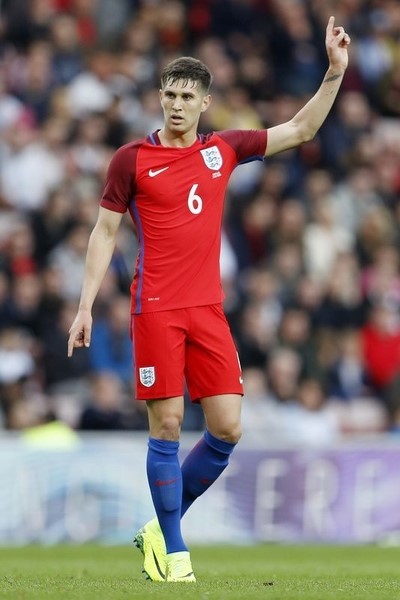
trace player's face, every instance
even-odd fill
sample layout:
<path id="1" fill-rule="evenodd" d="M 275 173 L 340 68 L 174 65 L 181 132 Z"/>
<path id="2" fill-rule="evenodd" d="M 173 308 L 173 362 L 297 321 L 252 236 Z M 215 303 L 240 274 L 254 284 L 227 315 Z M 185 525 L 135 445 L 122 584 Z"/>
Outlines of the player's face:
<path id="1" fill-rule="evenodd" d="M 195 82 L 185 82 L 180 80 L 166 85 L 160 92 L 161 103 L 164 114 L 164 118 L 165 126 L 172 132 L 179 134 L 187 133 L 197 129 L 200 114 L 207 109 L 211 99 L 210 94 L 205 94 L 201 87 Z"/>

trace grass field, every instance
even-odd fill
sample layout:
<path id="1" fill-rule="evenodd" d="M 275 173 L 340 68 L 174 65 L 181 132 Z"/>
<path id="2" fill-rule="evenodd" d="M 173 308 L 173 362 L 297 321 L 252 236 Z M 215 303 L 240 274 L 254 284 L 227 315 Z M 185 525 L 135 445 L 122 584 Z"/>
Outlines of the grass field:
<path id="1" fill-rule="evenodd" d="M 197 547 L 192 549 L 192 560 L 198 582 L 194 584 L 159 584 L 145 581 L 141 574 L 141 555 L 136 549 L 127 547 L 76 546 L 0 548 L 0 598 L 24 600 L 49 599 L 89 600 L 174 599 L 237 600 L 267 599 L 284 600 L 301 599 L 308 600 L 321 599 L 400 600 L 400 548 L 382 548 L 374 546 L 358 547 L 257 545 L 253 547 Z"/>

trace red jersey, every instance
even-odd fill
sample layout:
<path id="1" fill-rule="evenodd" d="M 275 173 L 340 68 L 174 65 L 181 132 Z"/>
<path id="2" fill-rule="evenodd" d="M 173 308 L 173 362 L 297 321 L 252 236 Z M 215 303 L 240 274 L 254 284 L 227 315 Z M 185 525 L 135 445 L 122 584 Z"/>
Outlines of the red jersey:
<path id="1" fill-rule="evenodd" d="M 161 144 L 156 132 L 145 138 L 125 145 L 117 150 L 110 163 L 101 206 L 107 209 L 123 213 L 128 209 L 135 224 L 139 242 L 135 273 L 131 286 L 132 310 L 135 314 L 219 303 L 223 300 L 219 263 L 224 198 L 229 178 L 234 168 L 241 163 L 264 158 L 267 141 L 267 131 L 232 130 L 199 136 L 193 145 L 184 148 L 166 147 Z"/>

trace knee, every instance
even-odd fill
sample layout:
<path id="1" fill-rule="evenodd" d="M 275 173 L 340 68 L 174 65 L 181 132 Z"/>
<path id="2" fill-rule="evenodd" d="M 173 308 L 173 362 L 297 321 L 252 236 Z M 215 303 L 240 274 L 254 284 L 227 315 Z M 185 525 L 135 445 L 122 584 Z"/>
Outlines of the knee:
<path id="1" fill-rule="evenodd" d="M 239 425 L 238 427 L 234 429 L 226 436 L 225 441 L 230 442 L 228 443 L 237 444 L 240 440 L 242 435 L 242 431 Z"/>
<path id="2" fill-rule="evenodd" d="M 220 440 L 233 444 L 237 444 L 241 438 L 242 432 L 240 424 L 236 424 L 229 427 L 221 427 L 216 431 L 210 430 L 210 433 Z"/>
<path id="3" fill-rule="evenodd" d="M 164 440 L 175 441 L 179 440 L 184 411 L 183 408 L 183 397 L 178 397 L 169 399 L 152 401 L 147 401 L 150 435 L 154 438 Z"/>
<path id="4" fill-rule="evenodd" d="M 181 425 L 181 418 L 177 415 L 167 415 L 153 423 L 150 429 L 150 435 L 155 438 L 165 440 L 178 441 L 180 437 Z"/>

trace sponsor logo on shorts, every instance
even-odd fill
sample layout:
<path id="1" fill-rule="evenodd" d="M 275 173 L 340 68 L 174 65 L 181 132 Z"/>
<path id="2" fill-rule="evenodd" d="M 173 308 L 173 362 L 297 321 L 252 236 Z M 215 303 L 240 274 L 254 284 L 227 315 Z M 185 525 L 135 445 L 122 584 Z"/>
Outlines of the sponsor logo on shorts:
<path id="1" fill-rule="evenodd" d="M 139 368 L 139 376 L 141 384 L 145 386 L 146 387 L 151 387 L 155 382 L 155 369 L 154 365 L 149 367 L 145 367 Z"/>

